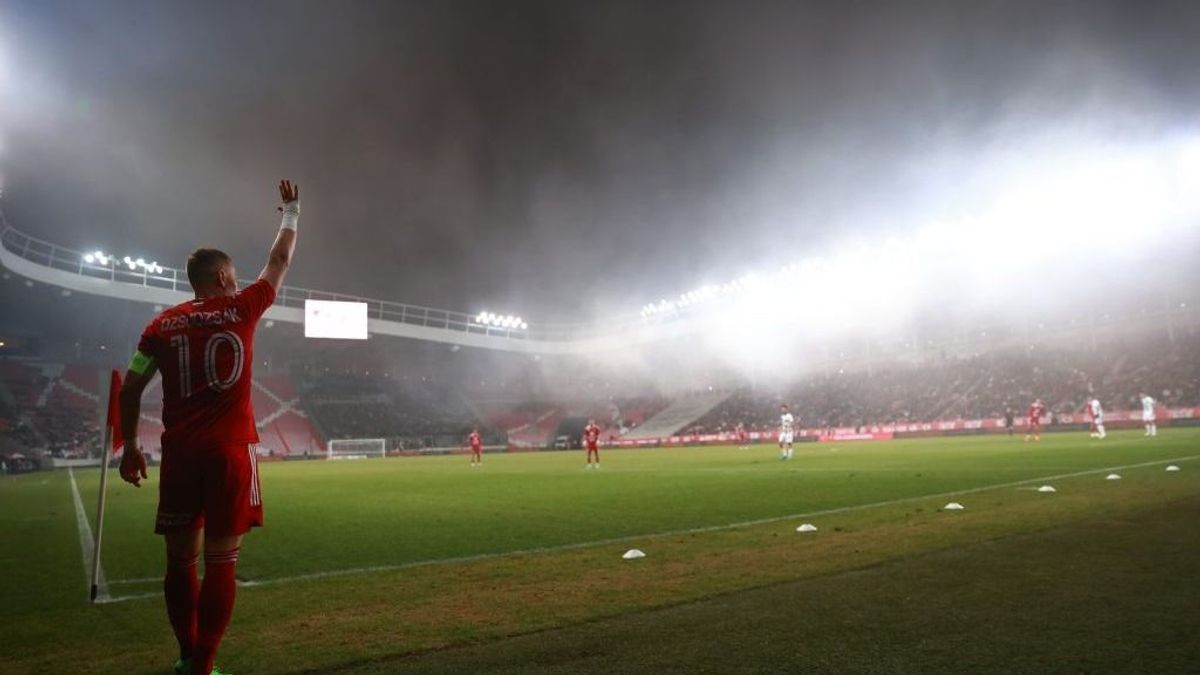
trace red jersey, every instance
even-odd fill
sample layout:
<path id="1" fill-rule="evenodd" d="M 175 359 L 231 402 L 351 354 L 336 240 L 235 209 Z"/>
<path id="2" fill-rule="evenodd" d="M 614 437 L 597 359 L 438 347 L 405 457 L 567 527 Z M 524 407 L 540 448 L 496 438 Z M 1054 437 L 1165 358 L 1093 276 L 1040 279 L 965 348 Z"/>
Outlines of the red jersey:
<path id="1" fill-rule="evenodd" d="M 476 432 L 472 432 L 468 437 L 468 443 L 470 447 L 474 450 L 479 450 L 482 446 L 482 442 L 481 435 Z"/>
<path id="2" fill-rule="evenodd" d="M 1044 406 L 1041 404 L 1035 403 L 1030 405 L 1027 415 L 1030 423 L 1038 423 L 1043 415 L 1044 413 Z"/>
<path id="3" fill-rule="evenodd" d="M 275 290 L 266 280 L 259 280 L 232 296 L 191 300 L 161 312 L 145 327 L 137 350 L 154 359 L 163 377 L 163 446 L 207 447 L 243 443 L 257 443 L 259 439 L 251 402 L 252 384 L 253 340 L 258 320 L 275 300 Z"/>
<path id="4" fill-rule="evenodd" d="M 597 425 L 589 424 L 583 429 L 583 436 L 586 443 L 590 446 L 596 445 L 601 434 L 601 430 Z"/>

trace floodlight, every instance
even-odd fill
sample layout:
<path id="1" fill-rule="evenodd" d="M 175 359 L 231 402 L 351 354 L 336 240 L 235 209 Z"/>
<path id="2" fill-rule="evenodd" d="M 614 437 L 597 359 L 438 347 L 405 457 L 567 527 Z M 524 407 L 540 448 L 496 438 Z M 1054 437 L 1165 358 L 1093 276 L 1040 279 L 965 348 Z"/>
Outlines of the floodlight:
<path id="1" fill-rule="evenodd" d="M 96 259 L 94 255 L 90 253 L 84 255 L 84 261 L 90 264 L 95 263 Z"/>

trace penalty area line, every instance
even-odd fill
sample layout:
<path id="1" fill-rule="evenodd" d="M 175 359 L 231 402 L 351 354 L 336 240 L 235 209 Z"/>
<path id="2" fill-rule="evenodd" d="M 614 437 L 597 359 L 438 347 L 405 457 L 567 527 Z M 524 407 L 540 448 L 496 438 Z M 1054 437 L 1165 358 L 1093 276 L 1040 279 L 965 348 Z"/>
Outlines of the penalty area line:
<path id="1" fill-rule="evenodd" d="M 724 524 L 626 536 L 551 546 L 419 561 L 407 563 L 331 570 L 297 575 L 239 582 L 239 587 L 261 587 L 349 576 L 399 571 L 423 567 L 450 565 L 537 554 L 561 552 L 643 540 L 730 530 L 797 519 L 841 514 L 933 499 L 939 499 L 1021 486 L 1035 482 L 1056 480 L 1200 459 L 1200 455 L 1183 457 L 1062 473 L 952 491 L 914 496 Z M 160 592 L 107 598 L 104 602 L 110 603 L 162 596 Z"/>

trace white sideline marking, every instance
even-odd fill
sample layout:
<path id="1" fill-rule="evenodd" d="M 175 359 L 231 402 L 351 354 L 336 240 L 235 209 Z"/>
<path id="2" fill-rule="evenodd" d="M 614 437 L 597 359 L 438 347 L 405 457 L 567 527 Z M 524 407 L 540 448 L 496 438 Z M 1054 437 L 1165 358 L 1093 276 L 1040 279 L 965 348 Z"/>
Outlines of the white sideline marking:
<path id="1" fill-rule="evenodd" d="M 163 597 L 161 590 L 160 592 L 108 597 L 101 599 L 98 598 L 96 604 L 112 604 L 120 602 Z"/>
<path id="2" fill-rule="evenodd" d="M 237 583 L 241 587 L 266 586 L 372 573 L 398 571 L 421 567 L 458 564 L 486 560 L 565 551 L 601 546 L 632 541 L 728 530 L 795 519 L 839 514 L 905 503 L 965 495 L 999 489 L 1022 486 L 1028 483 L 1063 479 L 1122 470 L 1200 459 L 1200 454 L 1186 457 L 1161 460 L 1038 477 L 960 490 L 881 501 L 725 524 L 626 536 L 560 545 L 428 560 L 397 564 L 333 570 Z M 106 598 L 105 603 L 161 597 L 161 592 Z M 112 582 L 122 583 L 128 580 Z"/>
<path id="3" fill-rule="evenodd" d="M 72 468 L 68 467 L 68 472 L 71 486 L 85 576 L 85 584 L 90 596 L 92 554 L 94 547 L 94 539 L 80 496 Z M 98 591 L 96 602 L 106 602 L 110 600 L 108 586 L 102 564 L 97 562 L 99 569 L 97 580 Z"/>

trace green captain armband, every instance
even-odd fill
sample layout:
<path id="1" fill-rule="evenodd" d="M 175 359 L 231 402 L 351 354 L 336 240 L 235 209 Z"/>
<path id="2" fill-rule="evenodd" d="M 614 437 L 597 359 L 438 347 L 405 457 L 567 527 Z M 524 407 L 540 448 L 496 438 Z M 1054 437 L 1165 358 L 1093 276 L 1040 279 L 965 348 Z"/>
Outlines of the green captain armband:
<path id="1" fill-rule="evenodd" d="M 145 374 L 153 368 L 155 364 L 154 358 L 140 351 L 136 351 L 128 366 L 128 370 L 141 375 Z"/>

